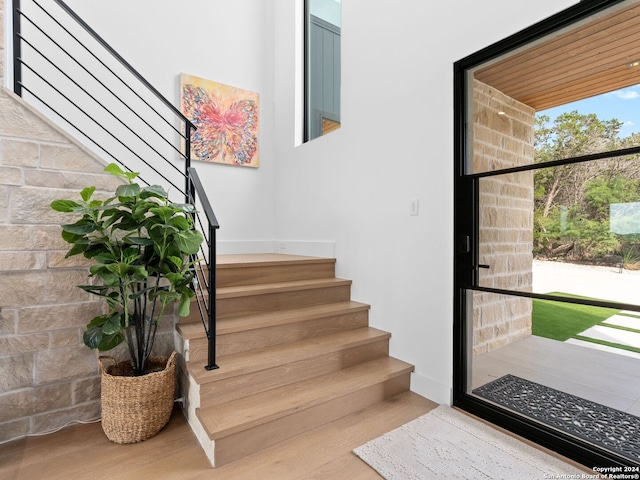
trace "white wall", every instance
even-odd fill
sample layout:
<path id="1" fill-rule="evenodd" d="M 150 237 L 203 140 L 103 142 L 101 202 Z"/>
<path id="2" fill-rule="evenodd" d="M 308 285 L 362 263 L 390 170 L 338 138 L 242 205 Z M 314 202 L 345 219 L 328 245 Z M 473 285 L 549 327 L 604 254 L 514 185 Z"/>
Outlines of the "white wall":
<path id="1" fill-rule="evenodd" d="M 276 150 L 277 154 L 275 200 L 276 238 L 302 240 L 335 240 L 338 274 L 353 279 L 353 299 L 372 304 L 371 325 L 392 332 L 391 354 L 416 365 L 411 389 L 440 402 L 449 402 L 452 383 L 453 221 L 453 62 L 571 5 L 573 1 L 544 0 L 536 3 L 512 0 L 433 2 L 418 0 L 399 2 L 392 7 L 384 0 L 352 0 L 342 3 L 342 122 L 340 130 L 301 146 L 294 147 L 294 44 L 294 0 L 276 0 L 275 53 Z M 411 198 L 420 199 L 420 215 L 409 216 Z"/>
<path id="2" fill-rule="evenodd" d="M 273 204 L 274 188 L 273 95 L 272 91 L 273 69 L 273 9 L 271 0 L 239 0 L 225 1 L 195 0 L 110 0 L 106 2 L 88 2 L 84 0 L 69 0 L 65 2 L 170 101 L 179 108 L 179 74 L 183 72 L 260 93 L 260 165 L 258 169 L 200 162 L 194 162 L 204 183 L 221 226 L 218 237 L 221 242 L 252 241 L 265 242 L 271 247 L 274 234 L 274 217 Z"/>
<path id="3" fill-rule="evenodd" d="M 295 148 L 295 12 L 301 0 L 162 0 L 114 0 L 99 3 L 80 0 L 66 1 L 164 94 L 178 103 L 177 75 L 182 71 L 261 93 L 261 165 L 259 170 L 198 163 L 222 225 L 219 237 L 224 241 L 247 241 L 246 245 L 284 245 L 285 252 L 302 242 L 335 242 L 338 274 L 354 280 L 353 298 L 372 304 L 372 325 L 392 332 L 391 354 L 417 365 L 411 388 L 439 402 L 449 402 L 452 384 L 453 148 L 453 63 L 576 2 L 572 0 L 542 0 L 535 2 L 506 0 L 438 2 L 407 0 L 393 5 L 381 0 L 352 0 L 343 3 L 342 72 L 342 127 L 332 134 Z M 420 199 L 420 215 L 409 216 L 410 199 Z"/>

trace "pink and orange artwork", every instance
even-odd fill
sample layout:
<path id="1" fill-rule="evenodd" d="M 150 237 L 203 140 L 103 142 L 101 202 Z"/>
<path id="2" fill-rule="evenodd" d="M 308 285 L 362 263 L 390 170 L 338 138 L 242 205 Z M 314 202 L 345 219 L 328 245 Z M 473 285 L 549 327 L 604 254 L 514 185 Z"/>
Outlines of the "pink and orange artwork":
<path id="1" fill-rule="evenodd" d="M 191 158 L 202 161 L 252 167 L 259 167 L 258 135 L 259 131 L 259 94 L 249 91 L 182 73 L 180 77 L 181 89 L 181 110 L 185 116 L 193 122 L 197 129 L 191 136 Z"/>

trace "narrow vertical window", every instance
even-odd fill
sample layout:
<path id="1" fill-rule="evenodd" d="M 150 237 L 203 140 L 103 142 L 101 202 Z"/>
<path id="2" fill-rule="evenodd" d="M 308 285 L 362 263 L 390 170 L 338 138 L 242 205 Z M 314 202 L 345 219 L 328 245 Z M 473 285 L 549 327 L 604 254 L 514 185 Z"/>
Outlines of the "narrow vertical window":
<path id="1" fill-rule="evenodd" d="M 341 37 L 341 0 L 305 0 L 305 117 L 304 140 L 308 141 L 328 133 L 340 127 L 340 69 L 341 55 L 340 51 Z"/>

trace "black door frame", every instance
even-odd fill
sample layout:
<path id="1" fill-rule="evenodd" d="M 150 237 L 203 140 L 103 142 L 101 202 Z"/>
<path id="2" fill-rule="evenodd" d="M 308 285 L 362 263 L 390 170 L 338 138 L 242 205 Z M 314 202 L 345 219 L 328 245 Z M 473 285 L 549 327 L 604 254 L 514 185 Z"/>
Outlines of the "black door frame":
<path id="1" fill-rule="evenodd" d="M 454 271 L 454 356 L 453 405 L 589 467 L 637 466 L 628 459 L 598 448 L 588 443 L 506 409 L 499 407 L 467 392 L 467 365 L 469 348 L 467 331 L 470 327 L 466 320 L 468 289 L 478 290 L 478 177 L 465 176 L 468 157 L 467 126 L 472 124 L 467 119 L 466 97 L 467 93 L 467 71 L 497 57 L 593 15 L 624 0 L 585 0 L 569 8 L 459 61 L 454 64 L 454 153 L 455 157 L 454 204 L 454 230 L 455 248 Z"/>

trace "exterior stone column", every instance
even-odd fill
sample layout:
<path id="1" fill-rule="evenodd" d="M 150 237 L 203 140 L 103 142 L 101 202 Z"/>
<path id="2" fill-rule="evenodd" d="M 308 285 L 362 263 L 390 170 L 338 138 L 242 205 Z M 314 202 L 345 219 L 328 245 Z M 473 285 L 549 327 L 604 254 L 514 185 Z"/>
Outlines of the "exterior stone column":
<path id="1" fill-rule="evenodd" d="M 480 284 L 487 287 L 531 291 L 532 282 L 533 214 L 533 172 L 518 173 L 480 179 L 480 263 L 490 265 L 490 270 L 480 269 Z M 509 97 L 482 82 L 474 81 L 473 128 L 473 172 L 482 172 L 518 166 L 532 163 L 534 158 L 534 134 L 535 112 L 532 108 Z M 530 299 L 479 293 L 473 293 L 474 308 L 473 353 L 484 353 L 531 335 L 531 318 L 532 304 Z"/>

